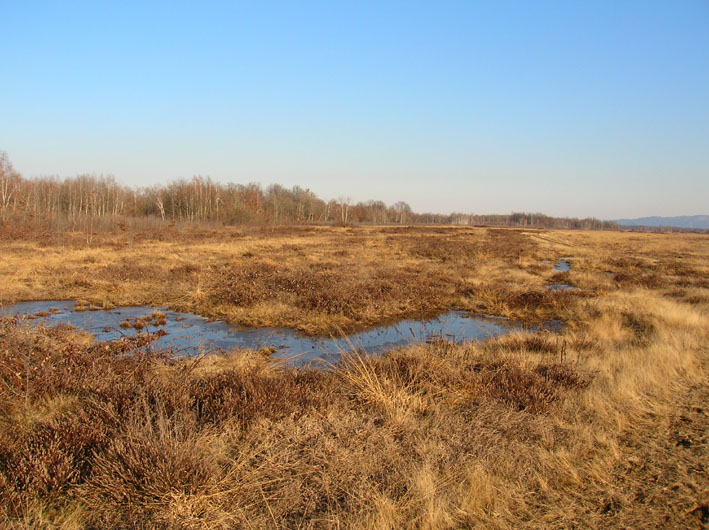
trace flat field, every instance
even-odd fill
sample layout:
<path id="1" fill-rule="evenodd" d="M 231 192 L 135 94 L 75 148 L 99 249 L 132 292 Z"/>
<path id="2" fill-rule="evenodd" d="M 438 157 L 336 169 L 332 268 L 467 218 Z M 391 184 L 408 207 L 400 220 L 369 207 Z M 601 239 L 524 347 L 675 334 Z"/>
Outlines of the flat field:
<path id="1" fill-rule="evenodd" d="M 558 333 L 528 331 L 464 345 L 444 341 L 398 349 L 380 358 L 349 357 L 331 372 L 291 369 L 252 351 L 182 361 L 135 353 L 131 341 L 104 346 L 68 329 L 47 329 L 10 319 L 0 319 L 0 523 L 10 528 L 495 528 L 700 527 L 709 521 L 709 482 L 706 465 L 709 418 L 709 239 L 708 235 L 441 227 L 302 227 L 167 229 L 103 234 L 72 234 L 7 232 L 0 234 L 0 304 L 23 300 L 78 299 L 96 307 L 141 304 L 164 305 L 251 326 L 288 326 L 310 334 L 326 334 L 446 311 L 450 306 L 535 324 L 544 319 L 560 319 L 565 325 Z M 554 272 L 551 264 L 563 257 L 571 263 L 569 272 Z M 549 284 L 569 284 L 575 289 L 552 290 Z"/>

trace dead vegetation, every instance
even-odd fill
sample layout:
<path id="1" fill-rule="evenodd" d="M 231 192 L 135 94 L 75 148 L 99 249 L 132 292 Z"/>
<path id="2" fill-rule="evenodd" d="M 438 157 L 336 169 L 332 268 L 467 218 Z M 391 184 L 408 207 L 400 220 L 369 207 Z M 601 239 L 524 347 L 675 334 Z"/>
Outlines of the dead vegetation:
<path id="1" fill-rule="evenodd" d="M 562 331 L 522 331 L 483 342 L 460 345 L 441 340 L 368 359 L 351 353 L 332 371 L 297 370 L 266 360 L 258 351 L 183 360 L 138 351 L 160 325 L 158 312 L 140 319 L 148 332 L 106 346 L 68 329 L 35 327 L 35 322 L 0 321 L 0 526 L 11 528 L 592 528 L 665 527 L 698 528 L 707 510 L 706 434 L 707 350 L 709 323 L 707 276 L 709 240 L 702 236 L 438 228 L 394 229 L 289 229 L 268 231 L 185 234 L 160 240 L 127 232 L 112 242 L 97 235 L 90 248 L 70 241 L 4 241 L 0 291 L 3 300 L 50 297 L 83 299 L 86 310 L 108 303 L 156 303 L 226 315 L 239 322 L 292 325 L 302 318 L 301 329 L 317 332 L 334 325 L 362 325 L 450 306 L 528 319 L 531 325 L 551 315 L 565 320 Z M 564 277 L 577 287 L 574 291 L 551 291 L 544 286 L 558 278 L 548 263 L 567 255 L 572 265 Z"/>
<path id="2" fill-rule="evenodd" d="M 262 521 L 258 526 L 268 526 L 271 515 L 286 525 L 303 519 L 353 523 L 373 507 L 368 504 L 377 495 L 389 495 L 391 502 L 406 502 L 411 484 L 405 468 L 427 459 L 414 440 L 435 424 L 439 446 L 434 457 L 448 463 L 467 461 L 466 450 L 491 450 L 477 444 L 481 434 L 465 426 L 480 407 L 518 416 L 515 423 L 536 430 L 550 421 L 545 415 L 568 393 L 587 387 L 591 377 L 553 359 L 531 365 L 511 358 L 499 359 L 470 348 L 444 343 L 372 359 L 352 357 L 334 372 L 274 368 L 261 360 L 241 369 L 202 370 L 199 363 L 150 356 L 118 346 L 80 342 L 67 330 L 30 327 L 11 319 L 2 320 L 0 371 L 4 382 L 0 497 L 6 522 L 21 521 L 37 525 L 61 522 L 81 512 L 82 524 L 95 527 L 183 525 L 193 517 L 193 524 L 240 525 Z M 412 506 L 401 516 L 416 515 L 419 508 Z M 363 451 L 369 451 L 368 462 L 360 462 Z"/>
<path id="3" fill-rule="evenodd" d="M 36 299 L 80 299 L 77 310 L 123 305 L 162 304 L 243 325 L 292 327 L 309 334 L 327 334 L 334 330 L 362 328 L 391 320 L 435 314 L 452 306 L 535 322 L 544 319 L 565 317 L 565 309 L 580 292 L 559 292 L 545 289 L 551 275 L 549 268 L 535 268 L 545 255 L 538 251 L 538 243 L 524 231 L 443 227 L 430 229 L 415 227 L 391 228 L 257 227 L 217 231 L 167 229 L 162 233 L 127 232 L 116 235 L 96 234 L 90 246 L 69 234 L 37 233 L 27 239 L 3 242 L 5 261 L 1 266 L 0 302 Z"/>

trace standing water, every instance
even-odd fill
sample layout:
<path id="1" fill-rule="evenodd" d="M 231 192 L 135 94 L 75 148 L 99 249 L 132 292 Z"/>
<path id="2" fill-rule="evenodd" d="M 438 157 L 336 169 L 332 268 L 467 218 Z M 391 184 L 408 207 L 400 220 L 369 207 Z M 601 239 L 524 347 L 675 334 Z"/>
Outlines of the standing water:
<path id="1" fill-rule="evenodd" d="M 558 272 L 570 272 L 570 263 L 567 259 L 561 258 L 552 267 L 553 271 Z M 573 286 L 565 283 L 551 283 L 547 285 L 547 288 L 555 291 L 564 290 L 571 290 L 575 288 Z M 549 262 L 541 262 L 544 263 L 551 263 Z"/>
<path id="2" fill-rule="evenodd" d="M 368 353 L 380 353 L 394 347 L 441 339 L 456 341 L 479 340 L 521 329 L 522 325 L 500 318 L 481 316 L 469 316 L 466 312 L 453 310 L 434 318 L 423 320 L 406 320 L 341 337 L 311 337 L 287 328 L 255 328 L 229 324 L 222 321 L 211 321 L 198 315 L 145 306 L 130 306 L 104 310 L 76 312 L 74 301 L 37 301 L 17 303 L 0 308 L 0 316 L 29 315 L 34 321 L 52 325 L 67 324 L 93 334 L 98 341 L 109 341 L 137 335 L 135 329 L 121 327 L 121 323 L 140 321 L 145 326 L 140 332 L 164 331 L 158 339 L 151 343 L 151 348 L 169 348 L 178 355 L 195 355 L 199 353 L 226 350 L 235 348 L 256 350 L 264 348 L 272 349 L 274 357 L 288 360 L 295 364 L 303 364 L 316 360 L 336 361 L 342 351 L 362 350 Z M 159 310 L 163 317 L 151 319 L 145 318 Z"/>
<path id="3" fill-rule="evenodd" d="M 561 258 L 556 263 L 553 267 L 553 270 L 559 272 L 566 272 L 570 271 L 570 263 L 568 260 Z"/>

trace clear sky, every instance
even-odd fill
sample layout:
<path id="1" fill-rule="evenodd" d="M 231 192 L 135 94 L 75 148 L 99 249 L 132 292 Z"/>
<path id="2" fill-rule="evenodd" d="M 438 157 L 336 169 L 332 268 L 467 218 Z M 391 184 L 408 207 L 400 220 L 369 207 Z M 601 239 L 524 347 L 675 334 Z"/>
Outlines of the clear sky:
<path id="1" fill-rule="evenodd" d="M 495 213 L 518 211 L 605 218 L 709 213 L 709 0 L 625 1 L 434 1 L 148 2 L 0 0 L 0 145 L 23 176 L 109 174 L 129 185 L 147 185 L 199 174 L 221 181 L 299 184 L 326 199 L 347 195 L 356 200 L 408 201 L 416 211 Z"/>

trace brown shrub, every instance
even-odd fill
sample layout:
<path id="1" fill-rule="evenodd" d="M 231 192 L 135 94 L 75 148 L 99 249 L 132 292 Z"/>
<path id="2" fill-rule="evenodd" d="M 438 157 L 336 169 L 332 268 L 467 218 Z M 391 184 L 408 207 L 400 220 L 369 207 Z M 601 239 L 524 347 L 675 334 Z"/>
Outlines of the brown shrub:
<path id="1" fill-rule="evenodd" d="M 500 338 L 497 342 L 490 343 L 488 349 L 494 349 L 500 346 L 510 351 L 515 351 L 539 353 L 559 355 L 561 349 L 558 337 L 548 332 L 544 331 L 539 333 L 519 335 L 515 335 Z"/>
<path id="2" fill-rule="evenodd" d="M 76 412 L 69 412 L 46 423 L 39 423 L 29 433 L 23 434 L 27 426 L 19 426 L 17 439 L 6 440 L 5 452 L 0 458 L 2 465 L 0 472 L 4 478 L 7 489 L 0 493 L 0 498 L 5 498 L 13 511 L 20 512 L 24 503 L 39 498 L 50 502 L 55 502 L 88 477 L 92 469 L 94 456 L 102 451 L 109 441 L 117 426 L 115 419 L 99 409 L 88 407 Z"/>
<path id="3" fill-rule="evenodd" d="M 92 511 L 90 518 L 93 524 L 103 527 L 167 527 L 162 520 L 170 509 L 172 499 L 177 495 L 191 495 L 207 493 L 211 484 L 220 476 L 216 463 L 210 460 L 201 444 L 200 435 L 188 415 L 175 414 L 168 418 L 163 411 L 151 412 L 148 405 L 144 404 L 145 414 L 141 414 L 139 406 L 119 434 L 93 461 L 90 477 L 77 489 L 77 494 Z"/>
<path id="4" fill-rule="evenodd" d="M 667 284 L 666 280 L 656 273 L 628 273 L 623 272 L 617 273 L 613 276 L 615 282 L 625 286 L 635 286 L 653 289 L 662 287 Z"/>
<path id="5" fill-rule="evenodd" d="M 565 391 L 587 387 L 591 379 L 583 376 L 575 371 L 570 365 L 563 363 L 551 363 L 541 364 L 531 369 L 525 368 L 514 362 L 507 360 L 486 362 L 479 362 L 473 365 L 470 384 L 475 388 L 473 394 L 490 397 L 520 411 L 524 410 L 533 413 L 540 413 L 546 411 L 551 405 L 562 397 Z"/>
<path id="6" fill-rule="evenodd" d="M 313 408 L 317 409 L 331 402 L 335 394 L 331 379 L 326 374 L 309 370 L 287 371 L 277 376 L 269 375 L 255 369 L 245 373 L 232 370 L 201 376 L 191 380 L 189 391 L 192 407 L 200 424 L 220 423 L 228 419 L 236 419 L 243 427 L 247 427 L 254 419 L 265 418 L 274 420 L 288 416 L 301 414 Z"/>
<path id="7" fill-rule="evenodd" d="M 140 281 L 146 279 L 158 279 L 166 277 L 167 271 L 158 265 L 139 264 L 127 261 L 110 264 L 104 267 L 102 274 L 109 278 L 116 278 L 122 281 Z"/>
<path id="8" fill-rule="evenodd" d="M 576 293 L 566 290 L 558 290 L 545 289 L 541 290 L 531 290 L 511 294 L 506 301 L 507 305 L 514 309 L 553 311 L 571 303 L 576 296 Z"/>
<path id="9" fill-rule="evenodd" d="M 447 262 L 461 260 L 469 261 L 474 260 L 479 253 L 483 251 L 483 244 L 481 240 L 470 238 L 466 239 L 445 237 L 408 237 L 403 241 L 399 241 L 398 238 L 391 238 L 399 244 L 404 243 L 407 247 L 408 252 L 414 256 L 440 262 Z"/>
<path id="10" fill-rule="evenodd" d="M 213 269 L 208 281 L 210 297 L 214 303 L 248 306 L 258 302 L 271 301 L 289 302 L 298 309 L 342 315 L 360 322 L 370 312 L 381 313 L 386 306 L 391 313 L 379 316 L 389 317 L 406 312 L 412 313 L 441 308 L 441 291 L 449 292 L 452 287 L 449 282 L 428 272 L 405 268 L 387 269 L 376 269 L 367 275 L 359 274 L 353 275 L 344 267 L 326 263 L 295 267 L 285 267 L 259 261 L 238 267 L 224 266 Z"/>

